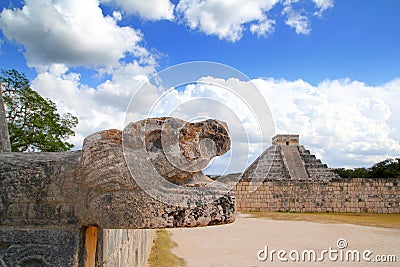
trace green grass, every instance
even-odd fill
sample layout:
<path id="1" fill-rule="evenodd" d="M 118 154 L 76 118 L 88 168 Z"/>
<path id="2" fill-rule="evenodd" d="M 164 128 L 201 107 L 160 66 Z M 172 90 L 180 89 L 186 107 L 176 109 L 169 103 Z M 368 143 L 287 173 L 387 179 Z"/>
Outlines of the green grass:
<path id="1" fill-rule="evenodd" d="M 263 218 L 275 220 L 292 221 L 306 221 L 324 223 L 340 223 L 379 227 L 389 228 L 400 229 L 400 214 L 383 214 L 361 213 L 297 213 L 275 212 L 242 212 L 248 214 L 249 214 L 253 217 L 258 218 Z"/>
<path id="2" fill-rule="evenodd" d="M 171 252 L 172 248 L 176 247 L 178 245 L 170 239 L 171 234 L 164 229 L 159 229 L 161 230 L 157 230 L 157 235 L 154 241 L 154 245 L 153 245 L 149 259 L 149 267 L 181 267 L 186 265 L 185 260 L 177 256 Z"/>

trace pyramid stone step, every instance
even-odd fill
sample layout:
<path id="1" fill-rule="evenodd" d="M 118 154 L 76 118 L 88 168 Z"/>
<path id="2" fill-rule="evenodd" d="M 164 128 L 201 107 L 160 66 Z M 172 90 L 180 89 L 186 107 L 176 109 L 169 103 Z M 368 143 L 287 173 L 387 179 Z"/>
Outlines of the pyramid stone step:
<path id="1" fill-rule="evenodd" d="M 284 161 L 289 171 L 290 176 L 294 179 L 299 179 L 304 180 L 309 178 L 299 152 L 297 145 L 280 145 L 281 150 L 285 160 Z"/>

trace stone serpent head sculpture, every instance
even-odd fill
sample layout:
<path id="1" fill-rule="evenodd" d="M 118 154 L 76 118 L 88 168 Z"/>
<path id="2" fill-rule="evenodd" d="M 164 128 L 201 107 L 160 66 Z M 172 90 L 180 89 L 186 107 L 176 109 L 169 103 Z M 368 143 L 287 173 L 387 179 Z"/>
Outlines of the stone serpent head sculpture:
<path id="1" fill-rule="evenodd" d="M 95 133 L 85 139 L 82 154 L 82 158 L 85 182 L 90 191 L 96 192 L 93 197 L 89 197 L 89 206 L 95 221 L 99 222 L 106 218 L 112 218 L 118 225 L 143 224 L 147 227 L 168 226 L 190 226 L 225 223 L 233 221 L 233 197 L 228 187 L 212 180 L 203 174 L 202 170 L 207 166 L 213 157 L 226 153 L 230 148 L 230 138 L 225 124 L 216 120 L 208 120 L 200 122 L 191 123 L 175 118 L 153 118 L 132 123 L 126 126 L 123 132 L 114 130 Z M 135 217 L 131 217 L 132 223 L 121 214 L 131 214 L 140 213 Z M 98 147 L 104 147 L 106 153 L 101 153 Z M 127 205 L 140 201 L 141 205 Z M 112 187 L 118 189 L 110 192 Z M 146 221 L 138 223 L 141 218 Z M 109 149 L 112 145 L 116 149 Z M 105 225 L 109 220 L 104 220 Z M 112 175 L 118 172 L 118 176 Z"/>
<path id="2" fill-rule="evenodd" d="M 174 118 L 154 118 L 131 123 L 123 130 L 107 130 L 95 133 L 85 138 L 81 151 L 54 153 L 8 153 L 0 155 L 1 168 L 0 173 L 0 226 L 78 226 L 93 225 L 105 228 L 144 228 L 189 227 L 228 223 L 234 221 L 234 197 L 227 186 L 213 181 L 203 174 L 201 170 L 208 165 L 213 157 L 223 154 L 230 149 L 230 138 L 225 124 L 216 120 L 190 123 Z"/>

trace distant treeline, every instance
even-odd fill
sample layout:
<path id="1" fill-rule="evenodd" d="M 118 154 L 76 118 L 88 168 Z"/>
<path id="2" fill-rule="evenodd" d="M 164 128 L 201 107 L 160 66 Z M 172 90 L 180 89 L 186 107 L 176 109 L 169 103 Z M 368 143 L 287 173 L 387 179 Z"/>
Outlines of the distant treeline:
<path id="1" fill-rule="evenodd" d="M 344 178 L 400 178 L 400 159 L 391 159 L 391 158 L 375 164 L 369 168 L 360 168 L 352 169 L 338 168 L 333 170 L 341 177 Z"/>

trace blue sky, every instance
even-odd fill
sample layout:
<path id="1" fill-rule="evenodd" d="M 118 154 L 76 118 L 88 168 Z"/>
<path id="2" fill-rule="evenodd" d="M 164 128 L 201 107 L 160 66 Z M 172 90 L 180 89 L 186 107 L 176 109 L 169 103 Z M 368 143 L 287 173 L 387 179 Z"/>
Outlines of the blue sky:
<path id="1" fill-rule="evenodd" d="M 397 27 L 400 23 L 400 18 L 397 14 L 400 9 L 400 3 L 396 1 L 353 1 L 335 1 L 335 7 L 324 12 L 322 17 L 311 17 L 312 32 L 307 35 L 300 35 L 284 24 L 284 18 L 279 17 L 280 8 L 273 10 L 277 18 L 276 31 L 266 38 L 258 38 L 247 31 L 241 40 L 233 43 L 220 40 L 215 36 L 207 36 L 198 32 L 188 31 L 185 27 L 169 22 L 139 24 L 145 33 L 147 45 L 157 49 L 162 53 L 168 55 L 164 62 L 171 65 L 192 60 L 208 60 L 220 62 L 234 67 L 242 71 L 252 78 L 269 77 L 291 79 L 302 79 L 316 85 L 325 79 L 332 79 L 349 78 L 363 81 L 371 85 L 376 85 L 390 80 L 399 75 L 400 63 L 400 51 L 398 47 L 400 40 L 400 32 Z"/>
<path id="2" fill-rule="evenodd" d="M 130 88 L 143 78 L 173 65 L 197 60 L 223 63 L 244 73 L 259 87 L 270 107 L 275 123 L 275 132 L 289 132 L 300 133 L 304 144 L 331 166 L 364 167 L 384 158 L 399 156 L 400 141 L 398 97 L 400 82 L 400 32 L 398 28 L 400 24 L 400 2 L 395 0 L 314 0 L 214 1 L 210 0 L 196 1 L 189 0 L 173 1 L 164 0 L 152 1 L 89 0 L 84 2 L 75 0 L 11 1 L 0 2 L 0 69 L 14 68 L 28 75 L 34 89 L 57 103 L 61 112 L 73 112 L 80 120 L 76 137 L 72 140 L 79 149 L 83 137 L 97 130 L 113 127 L 121 128 L 121 119 L 134 89 Z M 184 99 L 178 91 L 176 99 Z M 257 153 L 248 156 L 253 160 Z"/>
<path id="3" fill-rule="evenodd" d="M 284 18 L 280 15 L 282 7 L 278 5 L 269 12 L 270 16 L 276 17 L 276 30 L 268 36 L 260 38 L 246 31 L 241 39 L 233 43 L 225 40 L 221 40 L 216 36 L 209 36 L 197 30 L 191 30 L 186 26 L 176 22 L 167 20 L 155 21 L 144 20 L 134 15 L 130 15 L 118 24 L 131 26 L 143 31 L 145 47 L 159 52 L 159 69 L 184 62 L 196 60 L 204 60 L 220 62 L 236 68 L 253 78 L 266 77 L 283 78 L 291 80 L 300 79 L 316 84 L 326 79 L 334 79 L 347 78 L 363 81 L 369 85 L 377 85 L 388 81 L 399 75 L 400 63 L 400 52 L 398 48 L 400 41 L 400 32 L 398 28 L 400 21 L 398 14 L 400 7 L 399 1 L 393 0 L 378 1 L 374 0 L 353 0 L 351 1 L 334 1 L 334 7 L 325 11 L 321 17 L 315 16 L 310 16 L 311 33 L 306 35 L 298 34 L 284 23 Z M 23 71 L 32 78 L 36 75 L 34 69 L 28 69 L 23 55 L 21 45 L 11 42 L 2 34 L 1 65 L 3 69 L 14 68 Z M 24 1 L 2 1 L 0 9 L 9 7 L 11 2 L 14 7 L 21 7 Z M 103 14 L 111 14 L 113 9 L 108 6 L 103 6 Z M 302 7 L 307 8 L 310 3 L 305 3 Z"/>

